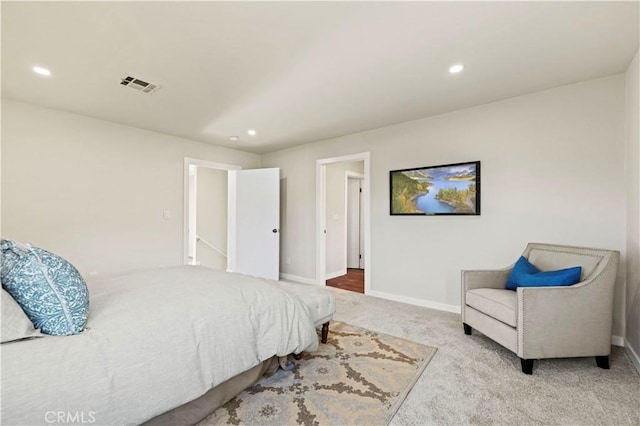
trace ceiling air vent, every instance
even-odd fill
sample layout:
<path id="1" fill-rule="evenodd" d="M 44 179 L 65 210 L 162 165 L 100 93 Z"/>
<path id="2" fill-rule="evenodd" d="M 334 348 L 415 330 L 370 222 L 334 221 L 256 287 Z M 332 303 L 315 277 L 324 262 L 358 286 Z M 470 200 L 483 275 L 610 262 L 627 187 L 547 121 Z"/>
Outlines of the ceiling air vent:
<path id="1" fill-rule="evenodd" d="M 121 85 L 140 91 L 144 93 L 150 94 L 158 90 L 160 87 L 159 85 L 150 83 L 131 76 L 130 75 L 126 75 L 121 78 Z"/>

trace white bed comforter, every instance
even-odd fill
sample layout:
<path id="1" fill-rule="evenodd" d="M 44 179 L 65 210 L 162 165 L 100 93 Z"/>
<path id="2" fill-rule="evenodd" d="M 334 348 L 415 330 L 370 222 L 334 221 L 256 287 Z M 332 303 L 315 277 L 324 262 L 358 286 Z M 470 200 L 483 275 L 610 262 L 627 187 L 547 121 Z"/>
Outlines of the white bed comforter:
<path id="1" fill-rule="evenodd" d="M 2 425 L 32 425 L 62 423 L 105 425 L 138 424 L 200 396 L 211 388 L 275 355 L 281 356 L 317 348 L 318 339 L 306 305 L 266 280 L 193 266 L 186 266 L 130 273 L 90 283 L 90 314 L 86 329 L 80 336 L 48 337 L 2 345 Z"/>

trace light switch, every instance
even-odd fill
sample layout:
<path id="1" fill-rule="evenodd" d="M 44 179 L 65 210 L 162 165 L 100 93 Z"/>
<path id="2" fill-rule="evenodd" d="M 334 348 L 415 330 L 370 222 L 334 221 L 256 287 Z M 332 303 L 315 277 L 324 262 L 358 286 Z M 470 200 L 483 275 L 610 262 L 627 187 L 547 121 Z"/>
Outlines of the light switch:
<path id="1" fill-rule="evenodd" d="M 169 210 L 163 210 L 163 219 L 165 220 L 169 220 L 171 217 L 171 211 Z"/>

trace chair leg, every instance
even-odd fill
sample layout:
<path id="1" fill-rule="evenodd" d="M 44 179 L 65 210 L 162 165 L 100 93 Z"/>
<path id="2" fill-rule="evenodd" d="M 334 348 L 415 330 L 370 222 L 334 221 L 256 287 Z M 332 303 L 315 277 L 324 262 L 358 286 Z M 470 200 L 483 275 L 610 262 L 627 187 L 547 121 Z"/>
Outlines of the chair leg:
<path id="1" fill-rule="evenodd" d="M 465 323 L 463 323 L 464 331 L 465 334 L 467 335 L 471 335 L 472 333 L 472 327 Z"/>
<path id="2" fill-rule="evenodd" d="M 596 363 L 599 368 L 605 369 L 609 369 L 609 356 L 596 356 L 595 359 L 596 359 Z"/>
<path id="3" fill-rule="evenodd" d="M 522 359 L 521 357 L 521 364 L 523 374 L 532 375 L 533 365 L 533 359 Z"/>
<path id="4" fill-rule="evenodd" d="M 329 326 L 329 321 L 328 321 L 322 325 L 321 340 L 322 344 L 327 343 L 328 338 Z"/>

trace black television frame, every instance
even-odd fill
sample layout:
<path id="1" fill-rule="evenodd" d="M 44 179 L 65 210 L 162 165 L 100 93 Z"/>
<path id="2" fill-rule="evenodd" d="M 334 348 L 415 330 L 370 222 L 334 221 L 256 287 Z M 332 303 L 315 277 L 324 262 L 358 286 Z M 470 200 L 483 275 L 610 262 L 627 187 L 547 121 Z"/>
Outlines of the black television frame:
<path id="1" fill-rule="evenodd" d="M 431 166 L 426 166 L 406 169 L 392 170 L 389 173 L 389 207 L 390 215 L 395 216 L 479 216 L 481 211 L 480 209 L 481 203 L 481 184 L 480 161 L 471 161 L 467 162 L 455 163 Z M 466 211 L 440 212 L 423 212 L 414 206 L 416 211 L 398 211 L 398 208 L 394 209 L 394 177 L 402 175 L 410 179 L 413 179 L 405 174 L 408 172 L 415 172 L 426 171 L 435 169 L 460 168 L 475 165 L 475 178 L 473 181 L 475 184 L 475 210 Z M 411 197 L 414 199 L 419 195 L 415 195 Z M 428 191 L 423 194 L 424 195 L 428 194 Z"/>

